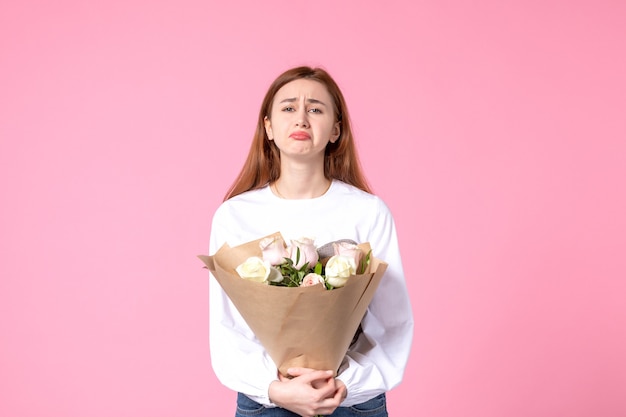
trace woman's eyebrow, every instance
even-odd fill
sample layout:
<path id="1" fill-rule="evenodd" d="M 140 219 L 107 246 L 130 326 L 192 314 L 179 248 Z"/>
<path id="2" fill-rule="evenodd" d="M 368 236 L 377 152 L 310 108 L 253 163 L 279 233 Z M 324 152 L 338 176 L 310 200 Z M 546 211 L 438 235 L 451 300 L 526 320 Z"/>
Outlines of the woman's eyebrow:
<path id="1" fill-rule="evenodd" d="M 316 104 L 320 104 L 324 106 L 326 106 L 326 104 L 324 102 L 317 99 L 311 98 L 310 98 L 306 100 L 308 103 Z M 297 98 L 288 98 L 281 100 L 280 103 L 292 103 L 297 101 Z"/>

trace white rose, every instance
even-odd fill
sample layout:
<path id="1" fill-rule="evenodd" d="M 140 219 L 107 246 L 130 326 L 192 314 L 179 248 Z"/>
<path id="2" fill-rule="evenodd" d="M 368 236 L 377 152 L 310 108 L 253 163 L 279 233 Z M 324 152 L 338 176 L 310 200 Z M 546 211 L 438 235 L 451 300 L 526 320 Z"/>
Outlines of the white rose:
<path id="1" fill-rule="evenodd" d="M 327 263 L 325 269 L 326 281 L 335 288 L 344 286 L 346 283 L 348 278 L 356 273 L 356 269 L 357 267 L 354 258 L 341 255 L 335 255 L 330 258 Z"/>
<path id="2" fill-rule="evenodd" d="M 271 271 L 271 266 L 269 262 L 262 259 L 258 257 L 250 257 L 236 268 L 236 271 L 239 275 L 242 278 L 257 282 L 265 282 L 268 278 Z"/>

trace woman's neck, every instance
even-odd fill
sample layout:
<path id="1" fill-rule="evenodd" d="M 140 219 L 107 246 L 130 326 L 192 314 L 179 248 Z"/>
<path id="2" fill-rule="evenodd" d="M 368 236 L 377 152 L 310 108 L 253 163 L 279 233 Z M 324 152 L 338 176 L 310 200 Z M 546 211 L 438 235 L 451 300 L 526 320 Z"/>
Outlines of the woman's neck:
<path id="1" fill-rule="evenodd" d="M 323 169 L 309 169 L 305 167 L 290 167 L 288 168 L 283 166 L 281 170 L 281 177 L 272 184 L 271 188 L 275 195 L 284 199 L 309 199 L 319 197 L 326 193 L 331 185 L 331 181 L 324 176 Z"/>

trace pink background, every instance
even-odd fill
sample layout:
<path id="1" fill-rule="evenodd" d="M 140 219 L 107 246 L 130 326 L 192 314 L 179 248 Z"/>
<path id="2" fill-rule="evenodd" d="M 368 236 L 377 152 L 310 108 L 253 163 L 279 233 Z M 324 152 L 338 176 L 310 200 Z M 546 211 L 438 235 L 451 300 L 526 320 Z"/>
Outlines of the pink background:
<path id="1" fill-rule="evenodd" d="M 233 416 L 235 398 L 211 373 L 208 348 L 208 277 L 196 255 L 207 251 L 211 216 L 241 165 L 248 147 L 262 96 L 275 75 L 296 64 L 322 65 L 332 72 L 348 99 L 364 166 L 376 192 L 386 200 L 396 218 L 416 321 L 415 341 L 404 384 L 388 394 L 392 416 L 468 417 L 525 416 L 626 416 L 626 76 L 626 5 L 619 1 L 339 1 L 293 2 L 122 1 L 4 1 L 0 5 L 0 416 L 56 416 Z"/>

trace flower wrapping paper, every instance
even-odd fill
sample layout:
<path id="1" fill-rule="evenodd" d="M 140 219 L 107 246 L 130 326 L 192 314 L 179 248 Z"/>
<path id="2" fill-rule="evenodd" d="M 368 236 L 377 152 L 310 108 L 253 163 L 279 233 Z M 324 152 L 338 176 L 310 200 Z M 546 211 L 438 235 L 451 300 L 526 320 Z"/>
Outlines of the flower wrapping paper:
<path id="1" fill-rule="evenodd" d="M 218 282 L 274 362 L 281 374 L 287 376 L 287 369 L 291 367 L 304 367 L 337 372 L 387 267 L 387 263 L 371 255 L 370 262 L 364 274 L 351 276 L 344 287 L 327 290 L 321 285 L 306 287 L 283 287 L 262 284 L 241 278 L 234 269 L 250 256 L 262 256 L 259 244 L 262 238 L 233 247 L 225 244 L 212 256 L 198 255 Z M 366 255 L 370 250 L 369 243 L 358 245 Z"/>

